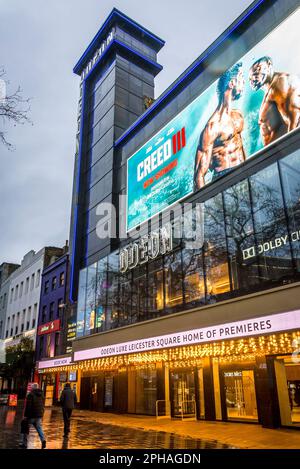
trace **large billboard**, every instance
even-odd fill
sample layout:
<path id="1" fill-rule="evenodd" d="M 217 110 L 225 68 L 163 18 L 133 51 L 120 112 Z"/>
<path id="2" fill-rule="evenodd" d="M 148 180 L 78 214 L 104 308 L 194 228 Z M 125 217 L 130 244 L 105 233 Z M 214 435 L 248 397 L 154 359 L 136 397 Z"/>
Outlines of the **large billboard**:
<path id="1" fill-rule="evenodd" d="M 170 206 L 230 171 L 300 125 L 300 65 L 299 61 L 300 49 L 299 35 L 300 13 L 298 9 L 226 72 L 127 160 L 127 230 L 129 231 Z"/>

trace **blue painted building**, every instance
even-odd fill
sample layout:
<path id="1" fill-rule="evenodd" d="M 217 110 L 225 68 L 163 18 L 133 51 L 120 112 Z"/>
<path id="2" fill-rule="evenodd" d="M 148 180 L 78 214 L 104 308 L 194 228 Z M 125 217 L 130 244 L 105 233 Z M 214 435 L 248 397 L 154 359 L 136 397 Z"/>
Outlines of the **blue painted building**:
<path id="1" fill-rule="evenodd" d="M 41 294 L 38 321 L 38 325 L 36 347 L 36 359 L 40 360 L 65 354 L 66 350 L 66 336 L 64 330 L 66 326 L 65 321 L 65 313 L 67 309 L 67 288 L 68 274 L 69 256 L 66 251 L 68 247 L 62 248 L 62 255 L 53 263 L 43 270 L 42 275 Z"/>

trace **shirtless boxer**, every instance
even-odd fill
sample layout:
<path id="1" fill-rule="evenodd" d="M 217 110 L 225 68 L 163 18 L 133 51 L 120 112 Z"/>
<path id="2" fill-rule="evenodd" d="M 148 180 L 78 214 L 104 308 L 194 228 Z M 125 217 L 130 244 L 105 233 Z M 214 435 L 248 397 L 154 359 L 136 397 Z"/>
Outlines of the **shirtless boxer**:
<path id="1" fill-rule="evenodd" d="M 220 176 L 226 173 L 245 160 L 245 156 L 241 134 L 244 126 L 244 119 L 242 113 L 238 110 L 232 108 L 232 103 L 240 98 L 244 89 L 244 79 L 242 71 L 242 64 L 238 63 L 225 72 L 218 81 L 217 88 L 219 103 L 217 108 L 210 118 L 201 134 L 195 160 L 194 185 L 196 191 L 205 185 L 205 177 L 209 169 L 212 173 L 212 179 Z"/>
<path id="2" fill-rule="evenodd" d="M 250 69 L 249 77 L 250 85 L 255 91 L 262 89 L 265 93 L 259 115 L 259 122 L 263 144 L 265 146 L 274 141 L 286 133 L 298 127 L 300 123 L 300 79 L 295 75 L 279 72 L 274 72 L 272 60 L 269 56 L 264 56 L 257 60 Z"/>

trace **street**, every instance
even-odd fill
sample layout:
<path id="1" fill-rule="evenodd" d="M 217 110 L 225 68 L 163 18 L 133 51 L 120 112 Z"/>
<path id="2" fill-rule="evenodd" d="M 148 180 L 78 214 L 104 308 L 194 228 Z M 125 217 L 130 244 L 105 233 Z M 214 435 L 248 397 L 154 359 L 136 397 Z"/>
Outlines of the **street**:
<path id="1" fill-rule="evenodd" d="M 157 431 L 136 429 L 102 423 L 91 417 L 89 413 L 75 411 L 72 419 L 70 435 L 68 439 L 63 438 L 63 422 L 61 409 L 54 407 L 45 410 L 43 421 L 43 427 L 47 440 L 47 449 L 127 449 L 131 448 L 148 449 L 225 449 L 231 446 L 213 441 L 208 441 L 200 439 L 194 439 L 172 433 Z M 20 437 L 20 423 L 22 419 L 23 402 L 21 402 L 16 409 L 5 406 L 0 407 L 0 449 L 15 449 L 19 447 Z M 28 449 L 40 449 L 41 445 L 37 434 L 34 428 L 30 429 Z"/>

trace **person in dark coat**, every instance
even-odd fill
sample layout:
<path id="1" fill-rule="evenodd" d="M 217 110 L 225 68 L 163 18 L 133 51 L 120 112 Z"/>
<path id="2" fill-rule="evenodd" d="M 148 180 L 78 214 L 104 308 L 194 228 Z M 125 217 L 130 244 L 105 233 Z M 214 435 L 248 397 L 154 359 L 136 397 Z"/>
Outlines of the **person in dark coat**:
<path id="1" fill-rule="evenodd" d="M 71 388 L 69 383 L 66 383 L 64 389 L 61 394 L 60 401 L 62 407 L 64 422 L 64 437 L 68 437 L 68 435 L 70 431 L 70 422 L 73 409 L 74 409 L 77 402 L 77 398 L 76 394 Z"/>
<path id="2" fill-rule="evenodd" d="M 44 397 L 42 391 L 36 382 L 32 386 L 31 392 L 27 395 L 24 413 L 24 417 L 27 421 L 28 426 L 33 425 L 37 432 L 41 441 L 42 449 L 46 448 L 46 441 L 41 422 L 44 412 Z M 23 430 L 22 434 L 23 436 L 23 442 L 21 446 L 24 448 L 27 448 L 29 431 Z M 23 426 L 25 426 L 24 423 L 23 421 Z"/>

